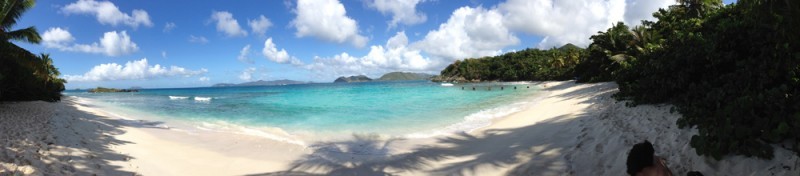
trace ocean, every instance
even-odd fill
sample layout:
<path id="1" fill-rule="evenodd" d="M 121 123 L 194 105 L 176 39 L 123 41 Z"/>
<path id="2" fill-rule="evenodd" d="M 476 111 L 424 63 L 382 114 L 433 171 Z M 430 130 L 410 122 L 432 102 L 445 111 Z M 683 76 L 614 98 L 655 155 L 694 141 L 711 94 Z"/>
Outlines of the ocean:
<path id="1" fill-rule="evenodd" d="M 492 119 L 505 116 L 535 102 L 534 97 L 538 92 L 538 87 L 525 83 L 499 83 L 457 84 L 453 86 L 443 86 L 439 83 L 424 81 L 403 81 L 399 82 L 327 83 L 270 86 L 246 87 L 213 87 L 191 88 L 148 89 L 127 93 L 91 93 L 75 90 L 64 91 L 64 95 L 77 97 L 105 110 L 142 120 L 164 121 L 169 123 L 180 123 L 196 129 L 189 130 L 225 130 L 254 131 L 268 137 L 290 138 L 297 135 L 316 136 L 325 135 L 374 134 L 408 137 L 428 137 L 457 132 L 468 131 L 489 125 Z"/>

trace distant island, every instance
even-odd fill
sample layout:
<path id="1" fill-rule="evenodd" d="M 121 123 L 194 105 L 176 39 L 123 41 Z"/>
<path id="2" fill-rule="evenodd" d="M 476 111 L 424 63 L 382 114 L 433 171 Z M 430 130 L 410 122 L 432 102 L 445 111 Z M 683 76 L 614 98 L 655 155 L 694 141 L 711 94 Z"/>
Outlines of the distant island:
<path id="1" fill-rule="evenodd" d="M 386 74 L 385 74 L 378 79 L 376 80 L 383 81 L 387 81 L 406 80 L 429 80 L 437 75 L 428 74 L 424 73 L 403 72 L 391 72 Z"/>
<path id="2" fill-rule="evenodd" d="M 342 83 L 361 82 L 368 82 L 373 80 L 364 75 L 357 75 L 359 76 L 355 76 L 345 77 L 343 76 L 338 78 L 333 82 L 335 83 Z"/>
<path id="3" fill-rule="evenodd" d="M 284 85 L 301 84 L 305 84 L 309 82 L 298 81 L 292 80 L 284 79 L 282 80 L 277 80 L 267 81 L 261 80 L 236 84 L 228 83 L 221 83 L 215 84 L 211 87 L 228 87 L 247 86 L 265 86 Z"/>
<path id="4" fill-rule="evenodd" d="M 429 80 L 436 76 L 429 74 L 424 73 L 402 72 L 391 72 L 383 75 L 377 79 L 372 79 L 364 75 L 353 76 L 345 77 L 343 76 L 336 79 L 333 83 L 341 83 L 360 82 L 383 81 L 394 81 L 417 80 Z"/>
<path id="5" fill-rule="evenodd" d="M 122 92 L 139 92 L 139 90 L 137 89 L 118 89 L 112 88 L 96 87 L 98 88 L 90 89 L 87 91 L 90 93 L 105 93 Z"/>

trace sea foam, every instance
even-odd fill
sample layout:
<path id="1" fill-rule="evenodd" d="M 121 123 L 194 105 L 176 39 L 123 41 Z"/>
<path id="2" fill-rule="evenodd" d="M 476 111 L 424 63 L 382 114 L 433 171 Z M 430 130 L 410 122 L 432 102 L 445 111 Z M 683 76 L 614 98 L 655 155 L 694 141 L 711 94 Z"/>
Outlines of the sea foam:
<path id="1" fill-rule="evenodd" d="M 518 102 L 494 108 L 487 109 L 465 116 L 463 121 L 441 128 L 423 131 L 404 135 L 407 138 L 427 138 L 463 132 L 468 132 L 488 126 L 492 124 L 492 120 L 498 118 L 505 117 L 517 112 L 521 111 L 528 107 L 533 106 L 544 96 L 537 96 L 538 98 Z"/>
<path id="2" fill-rule="evenodd" d="M 190 97 L 182 96 L 170 96 L 168 97 L 172 100 L 178 100 L 187 99 Z"/>
<path id="3" fill-rule="evenodd" d="M 196 101 L 207 102 L 211 101 L 212 98 L 210 97 L 196 97 L 198 96 L 194 97 L 195 102 Z"/>
<path id="4" fill-rule="evenodd" d="M 302 140 L 296 138 L 295 136 L 280 128 L 274 127 L 248 127 L 240 125 L 230 123 L 223 121 L 216 121 L 212 122 L 202 122 L 194 128 L 209 131 L 224 132 L 228 132 L 238 134 L 260 137 L 273 140 L 297 145 L 306 147 L 308 145 Z"/>

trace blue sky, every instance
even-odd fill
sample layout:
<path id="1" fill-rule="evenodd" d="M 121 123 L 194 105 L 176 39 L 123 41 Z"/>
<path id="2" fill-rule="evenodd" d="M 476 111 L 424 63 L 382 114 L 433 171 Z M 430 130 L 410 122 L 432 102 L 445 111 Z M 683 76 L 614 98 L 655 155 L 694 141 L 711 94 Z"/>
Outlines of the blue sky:
<path id="1" fill-rule="evenodd" d="M 235 83 L 258 80 L 291 79 L 304 81 L 329 82 L 337 77 L 364 74 L 373 78 L 390 71 L 406 71 L 436 73 L 451 62 L 463 58 L 489 56 L 530 47 L 547 48 L 572 43 L 582 46 L 589 45 L 588 37 L 618 21 L 634 24 L 643 19 L 652 19 L 648 14 L 675 2 L 666 0 L 577 0 L 573 1 L 529 0 L 458 1 L 442 0 L 301 0 L 297 1 L 265 0 L 244 0 L 231 2 L 211 1 L 121 1 L 87 0 L 66 1 L 40 0 L 35 7 L 25 14 L 15 28 L 36 26 L 45 41 L 38 45 L 18 43 L 34 53 L 49 53 L 62 74 L 68 81 L 67 89 L 102 86 L 124 88 L 135 86 L 154 88 L 163 87 L 194 87 L 209 86 L 216 83 Z"/>

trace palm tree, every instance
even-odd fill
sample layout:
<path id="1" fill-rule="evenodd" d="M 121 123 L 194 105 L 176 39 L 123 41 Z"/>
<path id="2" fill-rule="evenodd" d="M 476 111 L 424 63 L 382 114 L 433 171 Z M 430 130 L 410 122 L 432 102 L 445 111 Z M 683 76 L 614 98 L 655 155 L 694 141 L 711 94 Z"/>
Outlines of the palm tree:
<path id="1" fill-rule="evenodd" d="M 631 30 L 631 34 L 633 37 L 633 39 L 630 44 L 633 53 L 631 53 L 632 55 L 637 56 L 637 57 L 645 54 L 648 53 L 648 47 L 647 49 L 648 44 L 655 42 L 657 36 L 645 26 L 636 26 Z"/>
<path id="2" fill-rule="evenodd" d="M 40 63 L 35 66 L 35 68 L 37 68 L 38 75 L 42 78 L 44 78 L 46 82 L 50 82 L 56 80 L 60 74 L 60 73 L 57 68 L 53 65 L 53 62 L 49 54 L 42 53 L 38 58 Z"/>
<path id="3" fill-rule="evenodd" d="M 12 43 L 11 40 L 22 41 L 32 43 L 40 43 L 41 38 L 34 27 L 30 27 L 18 30 L 11 30 L 23 13 L 34 6 L 35 2 L 34 0 L 0 0 L 0 63 L 5 66 L 0 68 L 0 83 L 8 85 L 6 86 L 0 86 L 0 99 L 5 88 L 9 88 L 9 85 L 3 81 L 14 75 L 11 70 L 14 66 L 12 65 L 18 65 L 19 62 L 10 60 L 14 58 L 30 58 L 33 54 L 22 48 Z"/>
<path id="4" fill-rule="evenodd" d="M 565 58 L 558 52 L 559 51 L 554 49 L 552 53 L 552 63 L 551 67 L 553 68 L 557 68 L 559 69 L 565 66 Z"/>
<path id="5" fill-rule="evenodd" d="M 0 28 L 0 39 L 4 42 L 10 42 L 9 40 L 23 41 L 31 43 L 38 44 L 41 40 L 41 38 L 35 27 L 32 26 L 27 28 L 16 30 L 11 30 L 23 13 L 32 8 L 35 4 L 35 0 L 2 0 L 0 6 Z"/>
<path id="6" fill-rule="evenodd" d="M 634 37 L 628 27 L 628 26 L 621 22 L 614 25 L 604 33 L 600 32 L 600 34 L 590 37 L 594 41 L 592 45 L 593 45 L 603 52 L 607 57 L 613 61 L 618 64 L 623 65 L 629 60 L 633 58 L 628 52 L 630 47 L 631 42 Z"/>
<path id="7" fill-rule="evenodd" d="M 1 50 L 0 59 L 23 58 L 33 58 L 37 56 L 11 42 L 12 41 L 19 41 L 37 44 L 41 41 L 41 38 L 35 27 L 31 26 L 23 29 L 11 30 L 23 13 L 32 8 L 35 4 L 35 0 L 0 0 L 0 52 Z"/>
<path id="8" fill-rule="evenodd" d="M 53 66 L 53 62 L 48 54 L 42 54 L 38 56 L 16 45 L 11 41 L 24 42 L 38 44 L 42 39 L 35 27 L 31 26 L 23 29 L 12 30 L 21 16 L 35 6 L 35 0 L 0 0 L 0 100 L 35 100 L 58 101 L 60 98 L 60 93 L 63 89 L 64 80 L 59 78 L 60 72 Z"/>

